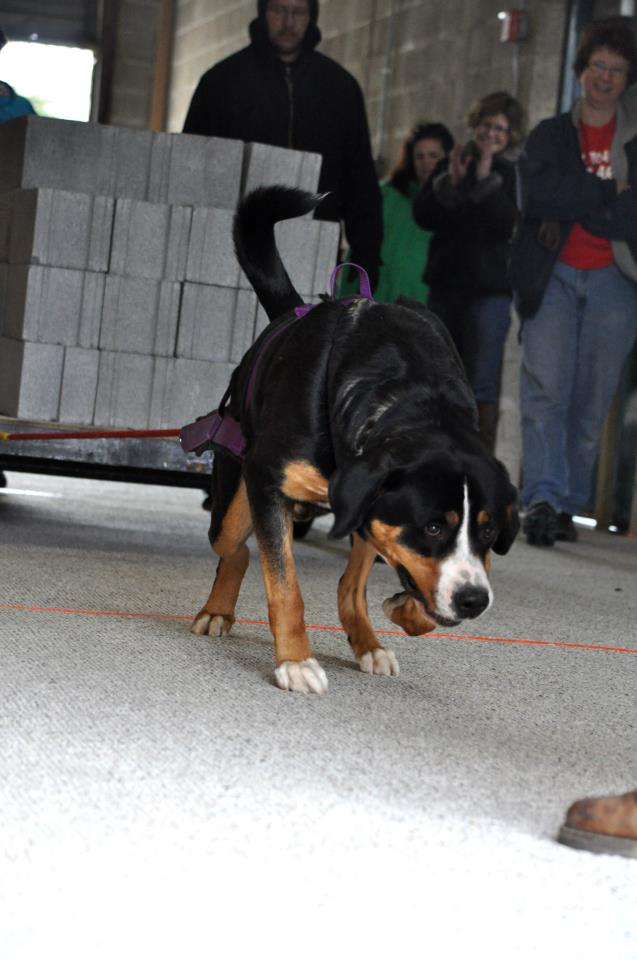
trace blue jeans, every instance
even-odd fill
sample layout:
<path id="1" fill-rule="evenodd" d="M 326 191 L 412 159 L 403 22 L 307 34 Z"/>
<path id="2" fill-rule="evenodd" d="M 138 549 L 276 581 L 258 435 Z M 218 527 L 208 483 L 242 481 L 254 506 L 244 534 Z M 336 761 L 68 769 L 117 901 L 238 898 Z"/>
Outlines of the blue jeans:
<path id="1" fill-rule="evenodd" d="M 468 330 L 465 345 L 465 364 L 469 381 L 477 403 L 498 403 L 500 389 L 500 378 L 504 348 L 511 321 L 511 299 L 509 295 L 493 294 L 477 297 L 469 302 L 467 312 L 467 320 Z"/>
<path id="2" fill-rule="evenodd" d="M 526 507 L 545 500 L 558 511 L 574 514 L 587 506 L 591 493 L 593 473 L 602 429 L 619 381 L 624 362 L 631 349 L 637 330 L 637 285 L 622 274 L 615 265 L 595 270 L 578 270 L 558 261 L 549 280 L 540 309 L 523 323 L 520 386 L 523 470 L 522 505 Z"/>
<path id="3" fill-rule="evenodd" d="M 446 325 L 454 341 L 464 365 L 468 380 L 478 403 L 497 403 L 500 389 L 500 376 L 504 347 L 511 320 L 511 297 L 506 294 L 494 294 L 480 295 L 443 288 L 432 288 L 427 304 Z"/>

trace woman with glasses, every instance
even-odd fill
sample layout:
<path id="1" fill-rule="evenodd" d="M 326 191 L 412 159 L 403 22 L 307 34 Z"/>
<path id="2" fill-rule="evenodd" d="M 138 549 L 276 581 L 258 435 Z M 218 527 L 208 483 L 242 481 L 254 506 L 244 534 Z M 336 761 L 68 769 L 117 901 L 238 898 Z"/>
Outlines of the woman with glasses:
<path id="1" fill-rule="evenodd" d="M 506 92 L 496 92 L 480 98 L 471 108 L 467 119 L 472 138 L 465 146 L 456 145 L 445 162 L 441 163 L 414 201 L 414 218 L 422 228 L 434 231 L 423 279 L 430 285 L 428 305 L 446 324 L 458 349 L 478 404 L 480 432 L 484 442 L 492 452 L 495 446 L 501 366 L 505 339 L 510 325 L 511 295 L 507 266 L 511 238 L 518 218 L 516 172 L 509 151 L 522 140 L 523 113 L 520 104 Z"/>
<path id="2" fill-rule="evenodd" d="M 581 97 L 567 113 L 543 121 L 531 132 L 520 164 L 524 199 L 524 220 L 514 246 L 511 266 L 516 305 L 522 321 L 522 358 L 520 380 L 523 468 L 522 504 L 526 511 L 523 528 L 529 544 L 551 547 L 556 540 L 577 540 L 572 515 L 585 512 L 590 500 L 594 467 L 603 425 L 637 330 L 637 110 L 621 95 L 637 78 L 637 46 L 629 18 L 614 17 L 594 22 L 583 32 L 573 67 L 581 87 Z"/>

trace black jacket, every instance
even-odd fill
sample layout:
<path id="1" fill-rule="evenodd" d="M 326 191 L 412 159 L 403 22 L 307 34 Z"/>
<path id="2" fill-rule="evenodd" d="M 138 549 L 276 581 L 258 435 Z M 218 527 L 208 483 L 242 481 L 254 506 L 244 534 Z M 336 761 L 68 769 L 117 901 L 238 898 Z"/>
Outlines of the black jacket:
<path id="1" fill-rule="evenodd" d="M 495 293 L 509 293 L 508 260 L 511 239 L 518 217 L 516 198 L 516 175 L 513 163 L 496 155 L 489 177 L 481 181 L 476 180 L 474 166 L 470 167 L 466 177 L 457 188 L 452 187 L 447 171 L 448 161 L 442 162 L 414 200 L 413 215 L 419 226 L 434 232 L 423 277 L 432 288 L 462 289 L 471 295 Z"/>
<path id="2" fill-rule="evenodd" d="M 616 129 L 611 152 L 611 161 L 614 177 L 627 183 L 632 188 L 618 193 L 616 179 L 604 180 L 587 171 L 582 160 L 578 127 L 579 108 L 577 103 L 573 110 L 542 121 L 529 135 L 520 163 L 524 217 L 512 247 L 510 270 L 516 307 L 522 319 L 531 316 L 539 309 L 552 270 L 575 222 L 595 235 L 611 240 L 615 261 L 623 272 L 637 281 L 637 122 L 622 109 L 618 108 Z"/>
<path id="3" fill-rule="evenodd" d="M 184 132 L 236 139 L 320 153 L 323 159 L 318 190 L 331 192 L 318 208 L 316 215 L 319 219 L 343 221 L 353 260 L 366 268 L 374 287 L 377 278 L 382 238 L 382 202 L 374 165 L 362 91 L 354 77 L 334 61 L 313 49 L 321 36 L 315 23 L 310 24 L 300 56 L 292 65 L 284 65 L 269 42 L 263 21 L 258 17 L 250 25 L 251 44 L 215 65 L 202 76 L 193 96 L 184 126 Z"/>

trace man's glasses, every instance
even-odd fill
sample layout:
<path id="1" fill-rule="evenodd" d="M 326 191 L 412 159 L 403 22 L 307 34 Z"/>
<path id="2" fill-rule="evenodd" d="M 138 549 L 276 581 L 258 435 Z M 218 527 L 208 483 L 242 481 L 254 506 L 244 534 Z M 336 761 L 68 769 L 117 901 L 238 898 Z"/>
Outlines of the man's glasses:
<path id="1" fill-rule="evenodd" d="M 624 67 L 608 65 L 602 61 L 596 61 L 591 62 L 589 65 L 590 69 L 600 76 L 609 73 L 615 79 L 624 78 L 627 74 L 627 69 Z"/>

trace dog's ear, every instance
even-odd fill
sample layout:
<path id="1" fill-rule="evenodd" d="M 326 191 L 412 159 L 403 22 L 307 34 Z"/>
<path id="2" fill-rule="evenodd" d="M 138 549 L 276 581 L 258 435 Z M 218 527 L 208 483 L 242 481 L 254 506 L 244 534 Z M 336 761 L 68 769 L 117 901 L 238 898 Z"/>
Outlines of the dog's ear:
<path id="1" fill-rule="evenodd" d="M 347 462 L 335 471 L 329 482 L 329 502 L 334 515 L 334 523 L 328 535 L 331 539 L 339 539 L 355 531 L 361 524 L 367 511 L 374 499 L 382 481 L 382 474 L 367 461 L 359 457 Z"/>
<path id="2" fill-rule="evenodd" d="M 497 553 L 502 555 L 507 553 L 511 547 L 517 536 L 520 528 L 520 524 L 517 506 L 517 493 L 515 487 L 509 483 L 509 499 L 506 509 L 505 520 L 496 540 L 493 545 L 493 550 Z"/>

